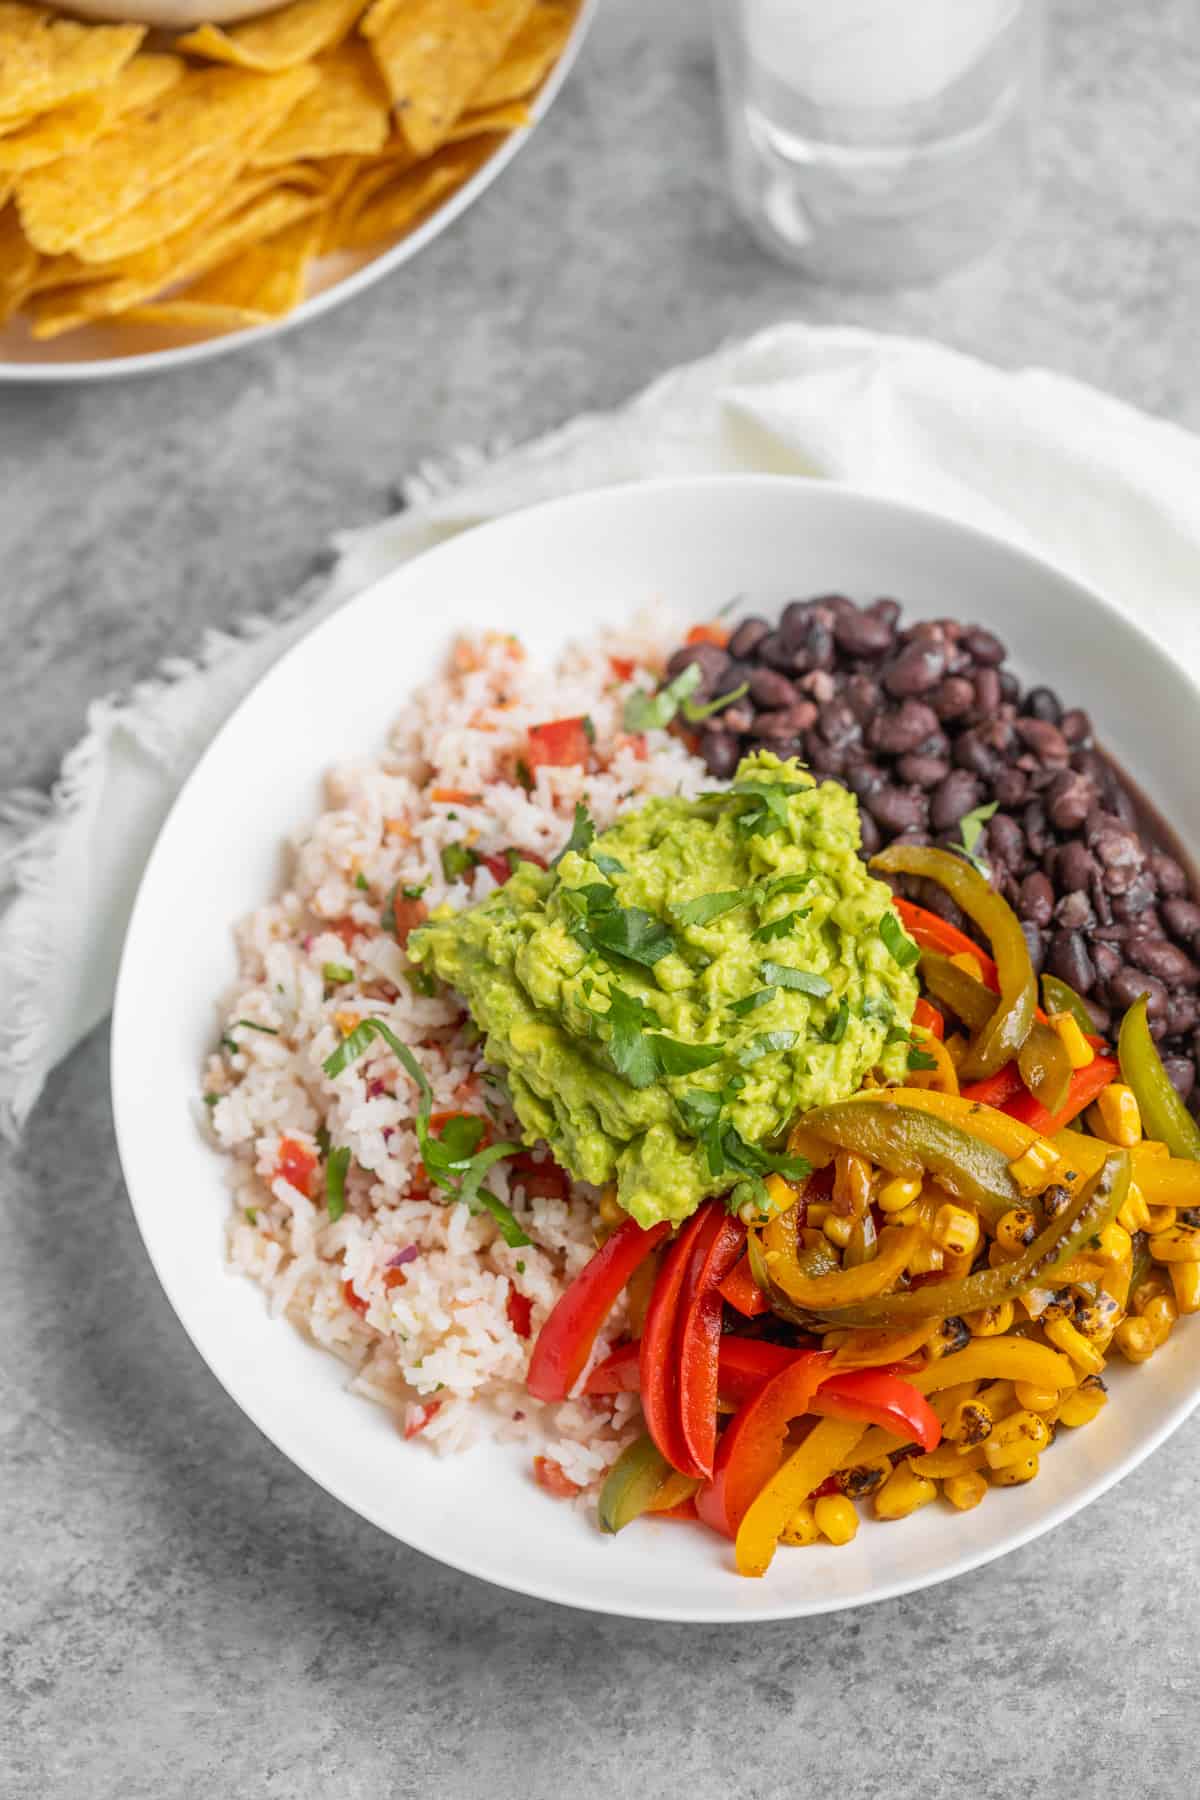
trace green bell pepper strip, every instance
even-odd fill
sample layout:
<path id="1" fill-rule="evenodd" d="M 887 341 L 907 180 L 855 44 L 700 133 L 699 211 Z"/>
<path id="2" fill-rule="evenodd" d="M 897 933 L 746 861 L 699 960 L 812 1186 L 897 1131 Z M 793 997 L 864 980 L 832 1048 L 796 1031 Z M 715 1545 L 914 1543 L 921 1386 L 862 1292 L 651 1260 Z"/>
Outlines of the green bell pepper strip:
<path id="1" fill-rule="evenodd" d="M 1121 1024 L 1118 1042 L 1118 1058 L 1122 1076 L 1137 1100 L 1146 1136 L 1166 1143 L 1172 1157 L 1200 1160 L 1200 1129 L 1174 1088 L 1166 1072 L 1149 1028 L 1147 1013 L 1148 998 L 1144 994 L 1127 1011 Z"/>
<path id="2" fill-rule="evenodd" d="M 997 968 L 1000 998 L 987 1024 L 970 1040 L 959 1074 L 969 1082 L 992 1074 L 1017 1055 L 1034 1020 L 1037 1003 L 1036 979 L 1020 923 L 1012 908 L 969 863 L 947 851 L 920 845 L 894 844 L 871 859 L 870 867 L 888 873 L 907 873 L 933 880 L 947 890 L 958 906 L 987 936 Z"/>
<path id="3" fill-rule="evenodd" d="M 675 1472 L 648 1435 L 643 1435 L 626 1448 L 609 1471 L 598 1498 L 598 1516 L 601 1530 L 612 1535 L 652 1507 L 654 1500 Z"/>
<path id="4" fill-rule="evenodd" d="M 973 1205 L 991 1226 L 1009 1209 L 1027 1204 L 1011 1173 L 1007 1153 L 962 1127 L 936 1115 L 880 1101 L 857 1099 L 818 1108 L 803 1116 L 804 1129 L 863 1156 L 899 1177 L 916 1178 L 928 1173 L 957 1198 Z"/>
<path id="5" fill-rule="evenodd" d="M 1064 1042 L 1057 1032 L 1050 1027 L 1035 1020 L 1030 1029 L 1029 1035 L 1018 1053 L 1018 1068 L 1026 1088 L 1048 1113 L 1056 1114 L 1066 1105 L 1073 1073 L 1072 1064 Z"/>
<path id="6" fill-rule="evenodd" d="M 1064 1213 L 1051 1220 L 1020 1258 L 996 1268 L 987 1268 L 958 1280 L 935 1283 L 830 1312 L 830 1322 L 864 1328 L 900 1326 L 931 1317 L 959 1316 L 1002 1304 L 1033 1287 L 1054 1287 L 1059 1273 L 1116 1217 L 1128 1195 L 1131 1166 L 1128 1151 L 1114 1150 Z"/>
<path id="7" fill-rule="evenodd" d="M 1068 983 L 1047 972 L 1041 978 L 1043 1005 L 1048 1014 L 1070 1014 L 1087 1036 L 1096 1036 L 1096 1025 L 1082 997 Z"/>
<path id="8" fill-rule="evenodd" d="M 922 952 L 919 967 L 925 989 L 938 1001 L 948 1006 L 971 1031 L 980 1031 L 986 1026 L 997 1006 L 997 995 L 983 983 L 952 962 L 948 956 L 927 950 Z"/>

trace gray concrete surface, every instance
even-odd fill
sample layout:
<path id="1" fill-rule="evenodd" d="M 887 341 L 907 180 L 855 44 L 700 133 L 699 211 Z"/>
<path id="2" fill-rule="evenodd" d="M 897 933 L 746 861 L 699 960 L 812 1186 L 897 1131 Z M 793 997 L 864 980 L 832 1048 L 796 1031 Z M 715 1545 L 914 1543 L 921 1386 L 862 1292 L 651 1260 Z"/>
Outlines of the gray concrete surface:
<path id="1" fill-rule="evenodd" d="M 108 1113 L 106 1045 L 97 1032 L 55 1077 L 20 1150 L 0 1162 L 0 1370 L 4 1546 L 0 1569 L 0 1794 L 23 1800 L 422 1796 L 809 1796 L 813 1800 L 1062 1792 L 1153 1797 L 1197 1792 L 1195 1480 L 1200 1424 L 1188 1428 L 1115 1493 L 1044 1541 L 950 1587 L 823 1623 L 694 1631 L 595 1620 L 495 1593 L 400 1549 L 318 1492 L 262 1441 L 201 1367 L 159 1294 L 124 1201 Z M 811 290 L 749 247 L 725 208 L 703 7 L 680 0 L 610 0 L 558 112 L 495 191 L 415 264 L 360 301 L 272 347 L 182 375 L 95 390 L 0 391 L 0 574 L 6 653 L 0 661 L 0 770 L 4 781 L 45 782 L 79 731 L 87 698 L 194 644 L 203 625 L 274 605 L 305 575 L 334 527 L 379 515 L 405 469 L 450 445 L 532 434 L 581 408 L 612 404 L 665 365 L 788 314 L 926 333 L 1007 364 L 1044 362 L 1191 426 L 1200 426 L 1200 249 L 1194 149 L 1200 132 L 1200 14 L 1191 0 L 1062 0 L 1054 8 L 1039 209 L 1016 241 L 938 289 L 887 297 Z"/>

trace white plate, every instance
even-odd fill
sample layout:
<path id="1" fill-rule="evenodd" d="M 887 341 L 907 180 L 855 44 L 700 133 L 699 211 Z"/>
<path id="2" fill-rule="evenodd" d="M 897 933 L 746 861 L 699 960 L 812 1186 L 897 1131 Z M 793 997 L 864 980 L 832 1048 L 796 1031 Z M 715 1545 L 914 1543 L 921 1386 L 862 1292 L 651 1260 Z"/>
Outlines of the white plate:
<path id="1" fill-rule="evenodd" d="M 389 248 L 338 253 L 318 259 L 308 274 L 308 296 L 294 311 L 272 324 L 217 335 L 99 322 L 45 341 L 35 339 L 21 315 L 0 326 L 0 383 L 66 383 L 102 380 L 179 368 L 276 337 L 356 296 L 412 258 L 455 221 L 509 164 L 545 116 L 564 83 L 594 16 L 599 0 L 582 0 L 569 39 L 530 107 L 531 124 L 507 135 L 486 162 L 420 225 Z"/>
<path id="2" fill-rule="evenodd" d="M 174 1309 L 219 1381 L 283 1452 L 338 1498 L 407 1544 L 501 1586 L 599 1611 L 672 1620 L 737 1621 L 799 1616 L 887 1598 L 958 1574 L 1020 1545 L 1072 1514 L 1138 1464 L 1192 1409 L 1200 1395 L 1190 1323 L 1141 1372 L 1114 1368 L 1111 1405 L 1085 1432 L 1066 1432 L 1031 1486 L 992 1494 L 979 1510 L 958 1516 L 938 1503 L 898 1526 L 866 1521 L 851 1547 L 781 1551 L 765 1581 L 740 1580 L 730 1570 L 730 1545 L 696 1526 L 640 1522 L 615 1539 L 602 1537 L 576 1509 L 543 1496 L 528 1480 L 529 1450 L 486 1445 L 445 1462 L 401 1440 L 386 1413 L 344 1392 L 343 1366 L 267 1316 L 260 1290 L 224 1269 L 222 1233 L 228 1204 L 222 1164 L 195 1127 L 200 1068 L 217 1030 L 216 999 L 235 974 L 230 925 L 277 888 L 282 837 L 319 811 L 322 772 L 343 758 L 376 753 L 409 688 L 438 670 L 451 632 L 496 624 L 519 634 L 535 656 L 553 656 L 567 639 L 650 606 L 688 622 L 708 618 L 735 595 L 756 610 L 819 591 L 897 595 L 913 616 L 953 614 L 993 627 L 1010 646 L 1020 674 L 1045 680 L 1091 710 L 1107 743 L 1192 845 L 1200 841 L 1200 795 L 1181 747 L 1191 735 L 1198 692 L 1178 666 L 1111 606 L 1025 553 L 962 526 L 846 489 L 779 478 L 735 476 L 615 488 L 552 503 L 470 532 L 430 552 L 342 609 L 281 660 L 225 726 L 187 784 L 151 856 L 134 909 L 120 973 L 113 1026 L 113 1096 L 120 1153 L 139 1228 Z"/>

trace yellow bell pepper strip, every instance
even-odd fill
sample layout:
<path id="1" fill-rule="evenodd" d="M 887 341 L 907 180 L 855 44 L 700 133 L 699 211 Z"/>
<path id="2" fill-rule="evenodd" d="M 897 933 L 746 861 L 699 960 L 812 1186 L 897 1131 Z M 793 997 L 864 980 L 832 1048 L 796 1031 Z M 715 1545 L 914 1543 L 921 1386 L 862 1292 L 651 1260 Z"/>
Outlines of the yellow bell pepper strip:
<path id="1" fill-rule="evenodd" d="M 829 1354 L 815 1351 L 792 1352 L 788 1362 L 750 1394 L 724 1432 L 718 1444 L 712 1479 L 703 1485 L 695 1498 L 701 1520 L 726 1536 L 735 1537 L 745 1513 L 761 1489 L 778 1468 L 782 1446 L 790 1422 L 807 1414 L 813 1397 L 828 1370 Z M 825 1469 L 819 1479 L 833 1470 Z"/>
<path id="2" fill-rule="evenodd" d="M 992 1106 L 975 1101 L 965 1094 L 955 1097 L 907 1086 L 893 1089 L 864 1089 L 840 1105 L 868 1104 L 926 1113 L 954 1124 L 1003 1152 L 1007 1161 L 1015 1161 L 1037 1141 L 1037 1133 Z M 812 1142 L 819 1141 L 810 1133 L 806 1133 Z M 1102 1161 L 1102 1154 L 1096 1160 L 1095 1167 Z"/>
<path id="3" fill-rule="evenodd" d="M 966 1080 L 977 1080 L 994 1073 L 1015 1056 L 1029 1033 L 1037 1007 L 1037 987 L 1026 941 L 1015 912 L 974 867 L 947 851 L 926 846 L 895 843 L 871 859 L 871 868 L 888 873 L 908 873 L 931 879 L 946 889 L 963 912 L 977 925 L 989 941 L 999 980 L 999 1000 L 984 1028 L 971 1038 L 960 1073 Z"/>
<path id="4" fill-rule="evenodd" d="M 927 1070 L 911 1072 L 909 1078 L 914 1086 L 929 1088 L 955 1096 L 959 1093 L 958 1075 L 954 1064 L 942 1041 L 933 1033 L 913 1025 L 912 1032 L 913 1042 L 920 1051 L 933 1062 L 933 1067 Z"/>
<path id="5" fill-rule="evenodd" d="M 860 1420 L 823 1418 L 763 1486 L 739 1523 L 735 1541 L 735 1557 L 740 1574 L 750 1577 L 762 1577 L 769 1567 L 781 1535 L 798 1506 L 849 1458 L 867 1430 Z"/>
<path id="6" fill-rule="evenodd" d="M 1069 984 L 1048 972 L 1041 977 L 1043 1005 L 1047 1014 L 1067 1013 L 1074 1018 L 1086 1036 L 1095 1037 L 1096 1027 L 1084 1000 Z"/>
<path id="7" fill-rule="evenodd" d="M 1013 1336 L 974 1339 L 962 1350 L 946 1356 L 906 1377 L 919 1391 L 928 1394 L 969 1382 L 1005 1380 L 1061 1390 L 1073 1387 L 1079 1378 L 1068 1357 L 1033 1339 Z"/>
<path id="8" fill-rule="evenodd" d="M 1149 1137 L 1165 1142 L 1173 1157 L 1200 1160 L 1200 1128 L 1176 1092 L 1166 1073 L 1148 1025 L 1147 998 L 1144 994 L 1125 1014 L 1118 1037 L 1118 1055 L 1122 1076 L 1137 1100 L 1144 1128 Z"/>
<path id="9" fill-rule="evenodd" d="M 1008 1157 L 979 1135 L 935 1112 L 904 1108 L 877 1098 L 876 1094 L 820 1107 L 804 1115 L 805 1129 L 870 1159 L 898 1177 L 932 1175 L 953 1195 L 977 1208 L 982 1218 L 993 1224 L 1007 1211 L 1021 1203 L 1021 1193 L 1010 1170 Z"/>
<path id="10" fill-rule="evenodd" d="M 780 1292 L 795 1307 L 812 1312 L 839 1312 L 842 1308 L 870 1300 L 884 1293 L 898 1281 L 921 1238 L 919 1226 L 899 1227 L 889 1226 L 880 1233 L 877 1254 L 873 1259 L 856 1267 L 839 1269 L 825 1274 L 811 1275 L 804 1273 L 799 1264 L 777 1254 L 763 1253 L 770 1293 Z M 748 1241 L 753 1244 L 755 1234 L 751 1231 Z"/>
<path id="11" fill-rule="evenodd" d="M 1070 1058 L 1062 1038 L 1049 1026 L 1036 1021 L 1031 1025 L 1028 1037 L 1018 1053 L 1017 1061 L 1022 1081 L 1029 1092 L 1049 1114 L 1054 1115 L 1066 1104 L 1073 1072 Z"/>
<path id="12" fill-rule="evenodd" d="M 924 986 L 938 1001 L 949 1007 L 970 1031 L 979 1031 L 988 1023 L 997 1005 L 997 995 L 983 983 L 943 955 L 927 950 L 922 952 L 919 967 Z"/>
<path id="13" fill-rule="evenodd" d="M 929 1341 L 937 1327 L 937 1321 L 929 1320 L 891 1332 L 869 1331 L 850 1331 L 834 1349 L 830 1368 L 833 1373 L 860 1368 L 899 1364 L 916 1355 Z"/>
<path id="14" fill-rule="evenodd" d="M 623 1451 L 608 1473 L 598 1499 L 598 1515 L 600 1530 L 614 1535 L 634 1519 L 649 1509 L 656 1497 L 676 1473 L 647 1434 L 637 1439 Z"/>
<path id="15" fill-rule="evenodd" d="M 1062 1270 L 1073 1261 L 1082 1248 L 1113 1220 L 1127 1198 L 1130 1176 L 1130 1159 L 1127 1151 L 1111 1150 L 1103 1165 L 1061 1214 L 1052 1218 L 1019 1258 L 959 1279 L 937 1282 L 901 1293 L 884 1294 L 873 1300 L 833 1307 L 827 1304 L 819 1309 L 833 1322 L 860 1327 L 894 1327 L 931 1317 L 961 1316 L 1003 1304 L 1033 1287 L 1056 1287 Z"/>

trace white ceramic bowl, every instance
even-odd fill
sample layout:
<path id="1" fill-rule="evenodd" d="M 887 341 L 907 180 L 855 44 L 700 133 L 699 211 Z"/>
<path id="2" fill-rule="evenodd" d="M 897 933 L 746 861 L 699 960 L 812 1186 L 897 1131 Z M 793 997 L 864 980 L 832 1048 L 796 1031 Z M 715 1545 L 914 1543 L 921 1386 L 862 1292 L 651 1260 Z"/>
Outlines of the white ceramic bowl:
<path id="1" fill-rule="evenodd" d="M 1106 742 L 1192 845 L 1200 841 L 1200 795 L 1181 747 L 1192 730 L 1198 691 L 1171 658 L 1105 601 L 1016 548 L 918 510 L 833 486 L 767 477 L 688 480 L 605 490 L 539 507 L 449 541 L 347 605 L 283 658 L 221 731 L 178 800 L 146 868 L 126 942 L 113 1023 L 112 1094 L 122 1162 L 141 1232 L 172 1306 L 219 1381 L 278 1447 L 331 1493 L 405 1543 L 502 1586 L 595 1610 L 673 1620 L 738 1621 L 798 1616 L 882 1599 L 953 1576 L 1022 1544 L 1068 1516 L 1132 1469 L 1189 1413 L 1200 1395 L 1193 1326 L 1187 1323 L 1144 1371 L 1113 1370 L 1111 1405 L 1086 1432 L 1066 1433 L 1033 1485 L 997 1494 L 966 1516 L 936 1504 L 900 1525 L 865 1524 L 851 1547 L 781 1552 L 765 1581 L 743 1581 L 730 1572 L 730 1546 L 698 1527 L 640 1522 L 615 1539 L 602 1537 L 576 1509 L 543 1496 L 528 1480 L 529 1451 L 487 1445 L 445 1462 L 404 1443 L 385 1413 L 345 1392 L 343 1367 L 267 1316 L 260 1291 L 223 1266 L 224 1170 L 196 1127 L 199 1070 L 216 1032 L 215 1001 L 235 972 L 230 925 L 277 887 L 282 839 L 319 810 L 321 774 L 339 759 L 376 751 L 410 687 L 436 671 L 453 631 L 503 623 L 538 656 L 553 656 L 567 638 L 649 606 L 685 622 L 706 619 L 735 595 L 754 610 L 819 591 L 899 596 L 913 616 L 953 614 L 993 627 L 1010 646 L 1020 674 L 1045 680 L 1091 711 Z"/>

